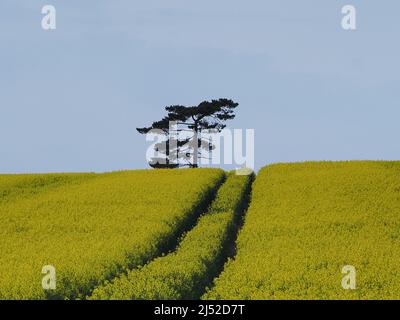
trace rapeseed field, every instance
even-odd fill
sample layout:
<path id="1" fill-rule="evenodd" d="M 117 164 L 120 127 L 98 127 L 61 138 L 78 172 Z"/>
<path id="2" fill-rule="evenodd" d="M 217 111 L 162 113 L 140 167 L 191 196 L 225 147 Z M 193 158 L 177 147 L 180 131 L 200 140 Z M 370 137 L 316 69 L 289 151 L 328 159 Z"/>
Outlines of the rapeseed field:
<path id="1" fill-rule="evenodd" d="M 0 176 L 0 299 L 69 299 L 84 298 L 96 285 L 127 270 L 146 263 L 166 250 L 176 241 L 176 237 L 196 220 L 199 208 L 208 203 L 226 174 L 220 169 L 200 169 L 196 170 L 143 170 L 111 173 L 107 174 L 68 175 L 28 175 L 18 176 L 8 175 Z M 42 268 L 47 264 L 55 267 L 57 278 L 57 289 L 44 291 L 42 287 Z"/>
<path id="2" fill-rule="evenodd" d="M 131 271 L 126 275 L 115 279 L 96 289 L 90 299 L 101 299 L 105 300 L 112 299 L 124 300 L 129 299 L 145 299 L 149 300 L 160 299 L 173 299 L 177 300 L 184 299 L 198 299 L 219 272 L 228 253 L 229 249 L 228 245 L 233 241 L 246 203 L 252 176 L 242 176 L 230 174 L 225 182 L 219 190 L 216 197 L 207 214 L 203 215 L 192 230 L 185 235 L 176 251 L 154 260 L 145 266 Z"/>
<path id="3" fill-rule="evenodd" d="M 69 173 L 67 174 L 7 174 L 0 175 L 0 202 L 17 200 L 18 201 L 22 199 L 59 186 L 65 184 L 79 182 L 96 176 L 95 174 L 87 173 Z"/>
<path id="4" fill-rule="evenodd" d="M 238 250 L 236 257 L 227 263 L 223 272 L 215 281 L 215 286 L 202 298 L 207 299 L 400 299 L 400 293 L 400 198 L 400 162 L 321 162 L 319 163 L 279 164 L 265 167 L 259 173 L 253 186 L 252 201 L 237 241 Z M 342 272 L 344 266 L 352 266 L 355 271 L 355 289 L 343 286 L 343 280 L 348 274 Z"/>
<path id="5" fill-rule="evenodd" d="M 400 180 L 400 162 L 353 161 L 349 162 L 313 162 L 269 165 L 260 170 L 253 184 L 253 176 L 240 176 L 217 169 L 151 170 L 124 171 L 102 174 L 89 173 L 85 174 L 0 175 L 0 299 L 267 299 L 400 299 L 400 292 Z M 55 290 L 43 290 L 43 266 L 54 266 L 57 277 Z M 244 216 L 243 225 L 236 241 L 236 235 Z M 350 283 L 348 270 L 352 270 Z M 250 199 L 249 209 L 245 212 Z"/>

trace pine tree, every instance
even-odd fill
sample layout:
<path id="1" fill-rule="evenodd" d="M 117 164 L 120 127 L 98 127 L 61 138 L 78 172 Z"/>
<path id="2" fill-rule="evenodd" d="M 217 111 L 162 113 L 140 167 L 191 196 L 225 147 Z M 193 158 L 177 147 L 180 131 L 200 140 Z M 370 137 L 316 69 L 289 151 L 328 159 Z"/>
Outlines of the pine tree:
<path id="1" fill-rule="evenodd" d="M 188 166 L 192 168 L 197 168 L 199 164 L 199 160 L 205 152 L 209 152 L 215 148 L 211 142 L 202 138 L 202 132 L 220 132 L 226 127 L 225 122 L 235 118 L 234 110 L 239 104 L 229 99 L 218 99 L 220 100 L 204 101 L 197 106 L 189 106 L 175 105 L 166 107 L 167 115 L 162 120 L 154 122 L 150 127 L 137 128 L 137 131 L 142 134 L 146 134 L 152 132 L 162 135 L 162 141 L 154 146 L 156 152 L 162 155 L 162 157 L 151 159 L 149 164 L 154 168 L 176 168 L 182 166 Z"/>

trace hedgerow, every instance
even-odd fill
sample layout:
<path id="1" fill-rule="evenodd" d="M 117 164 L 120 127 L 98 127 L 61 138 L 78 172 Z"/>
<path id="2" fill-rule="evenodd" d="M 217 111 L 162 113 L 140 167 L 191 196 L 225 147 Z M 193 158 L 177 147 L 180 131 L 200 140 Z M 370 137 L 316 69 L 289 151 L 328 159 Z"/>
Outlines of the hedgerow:
<path id="1" fill-rule="evenodd" d="M 193 229 L 185 235 L 176 251 L 154 260 L 145 266 L 131 271 L 127 274 L 104 284 L 95 290 L 89 299 L 199 299 L 206 287 L 220 271 L 238 225 L 239 219 L 244 207 L 249 189 L 252 176 L 238 176 L 231 173 L 227 180 L 218 191 L 217 196 L 207 214 L 203 215 Z"/>

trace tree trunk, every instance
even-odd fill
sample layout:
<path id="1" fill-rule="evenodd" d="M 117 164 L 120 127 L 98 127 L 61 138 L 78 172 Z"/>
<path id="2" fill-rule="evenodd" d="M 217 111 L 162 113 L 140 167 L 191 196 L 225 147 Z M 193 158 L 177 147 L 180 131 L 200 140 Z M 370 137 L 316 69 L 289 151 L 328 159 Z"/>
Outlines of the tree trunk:
<path id="1" fill-rule="evenodd" d="M 198 132 L 197 125 L 194 130 L 195 130 L 193 140 L 193 162 L 192 166 L 193 168 L 197 168 L 198 166 Z"/>

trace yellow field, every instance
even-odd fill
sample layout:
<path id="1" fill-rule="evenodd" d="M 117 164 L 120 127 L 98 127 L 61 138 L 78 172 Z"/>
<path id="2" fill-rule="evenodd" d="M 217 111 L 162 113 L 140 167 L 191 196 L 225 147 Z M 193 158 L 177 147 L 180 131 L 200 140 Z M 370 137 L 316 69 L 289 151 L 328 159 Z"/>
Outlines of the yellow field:
<path id="1" fill-rule="evenodd" d="M 224 176 L 224 171 L 217 169 L 200 169 L 196 170 L 147 170 L 94 175 L 26 175 L 20 176 L 0 175 L 0 299 L 20 299 L 75 298 L 84 297 L 97 285 L 106 279 L 111 278 L 126 269 L 133 268 L 146 262 L 159 255 L 171 245 L 179 234 L 196 219 L 195 215 L 198 210 L 214 192 Z M 53 265 L 57 270 L 57 291 L 43 291 L 41 284 L 43 275 L 41 268 L 46 265 Z"/>
<path id="2" fill-rule="evenodd" d="M 252 177 L 227 174 L 219 169 L 146 170 L 93 174 L 0 175 L 0 299 L 198 299 L 348 299 L 400 299 L 400 162 L 359 162 L 316 162 L 272 165 L 261 169 L 252 186 L 251 201 L 235 246 L 236 231 L 250 192 Z M 42 290 L 42 268 L 45 264 L 56 268 L 57 289 Z M 343 280 L 350 275 L 341 271 L 346 266 L 356 270 L 352 281 L 356 289 L 343 288 Z"/>
<path id="3" fill-rule="evenodd" d="M 228 251 L 229 245 L 232 241 L 237 229 L 237 224 L 243 212 L 250 183 L 253 176 L 242 176 L 230 174 L 226 181 L 218 191 L 215 199 L 208 212 L 200 218 L 195 226 L 181 241 L 176 251 L 154 260 L 142 268 L 136 269 L 96 289 L 90 299 L 120 299 L 124 300 L 139 299 L 172 299 L 176 300 L 183 299 L 198 299 L 213 279 L 220 271 Z"/>
<path id="4" fill-rule="evenodd" d="M 71 174 L 14 174 L 0 175 L 0 202 L 11 201 L 15 200 L 19 201 L 24 198 L 46 191 L 64 184 L 68 184 L 83 181 L 96 176 L 95 174 L 87 173 Z"/>
<path id="5" fill-rule="evenodd" d="M 400 162 L 347 162 L 335 163 L 323 162 L 321 163 L 283 164 L 265 167 L 257 176 L 253 189 L 252 202 L 246 217 L 244 226 L 239 235 L 237 256 L 227 264 L 224 271 L 215 282 L 216 286 L 203 298 L 208 299 L 383 299 L 400 298 L 400 199 Z M 342 280 L 346 275 L 341 272 L 344 265 L 354 266 L 356 273 L 356 290 L 345 290 L 342 286 Z"/>

